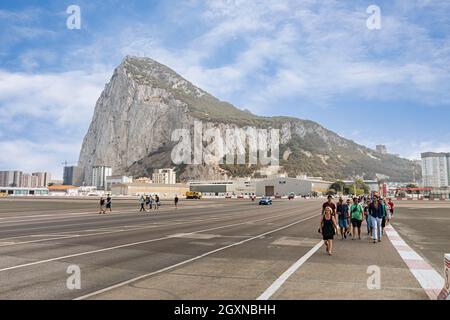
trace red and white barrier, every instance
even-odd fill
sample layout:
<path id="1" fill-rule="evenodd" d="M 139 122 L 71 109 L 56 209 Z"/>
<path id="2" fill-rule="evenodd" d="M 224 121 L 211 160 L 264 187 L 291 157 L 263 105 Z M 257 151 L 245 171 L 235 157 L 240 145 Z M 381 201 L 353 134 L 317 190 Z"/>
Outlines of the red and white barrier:
<path id="1" fill-rule="evenodd" d="M 444 278 L 445 282 L 444 287 L 438 297 L 438 300 L 450 300 L 450 254 L 446 254 L 444 260 Z"/>

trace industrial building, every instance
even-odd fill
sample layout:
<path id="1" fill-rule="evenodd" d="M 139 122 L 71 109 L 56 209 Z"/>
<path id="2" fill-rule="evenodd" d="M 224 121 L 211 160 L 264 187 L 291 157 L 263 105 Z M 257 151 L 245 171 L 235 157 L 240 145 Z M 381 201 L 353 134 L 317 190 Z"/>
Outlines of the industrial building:
<path id="1" fill-rule="evenodd" d="M 202 194 L 209 196 L 215 196 L 238 195 L 252 195 L 256 194 L 256 180 L 242 179 L 235 180 L 227 180 L 223 181 L 219 180 L 215 181 L 197 181 L 189 183 L 189 187 L 190 191 L 202 192 Z"/>
<path id="2" fill-rule="evenodd" d="M 173 198 L 177 195 L 180 196 L 184 196 L 189 189 L 186 184 L 158 184 L 154 183 L 150 184 L 146 183 L 128 183 L 124 184 L 115 184 L 111 186 L 111 194 L 114 195 L 135 196 L 152 194 L 153 195 L 157 194 L 161 198 Z"/>
<path id="3" fill-rule="evenodd" d="M 256 196 L 286 196 L 293 192 L 296 195 L 312 195 L 313 193 L 317 193 L 322 194 L 326 193 L 332 183 L 324 180 L 303 179 L 285 177 L 275 178 L 261 180 L 256 182 Z"/>
<path id="4" fill-rule="evenodd" d="M 49 194 L 49 192 L 47 188 L 33 188 L 13 187 L 0 187 L 0 194 L 4 194 L 10 196 L 31 196 L 35 195 L 44 196 Z"/>
<path id="5" fill-rule="evenodd" d="M 106 177 L 106 190 L 110 191 L 113 185 L 120 184 L 134 183 L 133 182 L 133 178 L 131 177 L 120 175 L 113 175 L 115 176 L 110 176 Z"/>
<path id="6" fill-rule="evenodd" d="M 77 196 L 79 195 L 78 191 L 78 187 L 74 186 L 66 185 L 53 185 L 55 186 L 50 186 L 48 187 L 49 195 L 52 196 Z"/>
<path id="7" fill-rule="evenodd" d="M 273 177 L 275 178 L 249 180 L 251 179 L 242 179 L 222 181 L 208 181 L 190 182 L 189 185 L 191 191 L 201 192 L 205 195 L 221 196 L 226 195 L 238 195 L 275 196 L 287 196 L 292 192 L 298 195 L 310 195 L 315 192 L 320 193 L 326 193 L 332 182 L 330 182 L 318 179 L 304 178 Z"/>

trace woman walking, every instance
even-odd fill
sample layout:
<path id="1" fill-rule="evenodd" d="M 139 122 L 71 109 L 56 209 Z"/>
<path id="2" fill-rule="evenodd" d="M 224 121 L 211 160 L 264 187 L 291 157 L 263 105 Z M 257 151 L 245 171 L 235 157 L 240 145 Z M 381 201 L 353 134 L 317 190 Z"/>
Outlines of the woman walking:
<path id="1" fill-rule="evenodd" d="M 335 218 L 336 217 L 332 216 L 333 211 L 331 207 L 326 207 L 325 210 L 324 214 L 321 218 L 320 229 L 321 234 L 322 234 L 327 253 L 331 256 L 332 254 L 333 242 L 334 236 L 337 232 L 337 228 Z"/>
<path id="2" fill-rule="evenodd" d="M 361 240 L 361 227 L 363 219 L 363 209 L 359 203 L 357 197 L 353 198 L 353 203 L 351 207 L 350 206 L 351 217 L 351 221 L 353 228 L 353 235 L 352 240 L 356 240 L 356 233 L 358 233 L 358 239 Z"/>
<path id="3" fill-rule="evenodd" d="M 106 213 L 105 208 L 105 200 L 102 196 L 100 199 L 100 210 L 99 214 L 104 214 Z"/>

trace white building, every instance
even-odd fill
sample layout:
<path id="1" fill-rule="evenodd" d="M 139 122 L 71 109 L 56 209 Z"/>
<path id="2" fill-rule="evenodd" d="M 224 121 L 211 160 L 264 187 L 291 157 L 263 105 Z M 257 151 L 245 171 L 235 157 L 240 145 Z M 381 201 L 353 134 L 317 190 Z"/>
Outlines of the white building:
<path id="1" fill-rule="evenodd" d="M 107 185 L 107 180 L 106 182 L 107 177 L 112 176 L 112 168 L 107 166 L 94 166 L 92 169 L 92 178 L 91 185 L 96 187 L 99 190 L 103 190 L 105 189 Z"/>
<path id="2" fill-rule="evenodd" d="M 20 187 L 23 173 L 22 171 L 16 171 L 0 171 L 0 186 L 5 187 Z"/>
<path id="3" fill-rule="evenodd" d="M 119 175 L 113 175 L 115 176 L 110 176 L 106 177 L 106 190 L 110 191 L 113 185 L 120 184 L 129 184 L 133 183 L 133 178 L 131 177 Z"/>
<path id="4" fill-rule="evenodd" d="M 429 152 L 425 153 L 422 153 L 421 157 L 422 159 L 422 183 L 424 187 L 429 187 L 438 188 L 449 187 L 450 183 L 450 153 L 438 153 Z"/>
<path id="5" fill-rule="evenodd" d="M 34 172 L 36 173 L 32 173 L 32 176 L 36 178 L 34 178 L 32 183 L 34 184 L 33 187 L 38 188 L 44 188 L 48 186 L 49 181 L 51 178 L 50 173 L 46 172 Z"/>
<path id="6" fill-rule="evenodd" d="M 387 147 L 384 145 L 377 145 L 376 147 L 376 151 L 381 154 L 387 154 Z"/>
<path id="7" fill-rule="evenodd" d="M 176 182 L 176 174 L 174 170 L 172 169 L 159 169 L 155 170 L 152 176 L 153 183 L 160 184 L 175 184 Z"/>

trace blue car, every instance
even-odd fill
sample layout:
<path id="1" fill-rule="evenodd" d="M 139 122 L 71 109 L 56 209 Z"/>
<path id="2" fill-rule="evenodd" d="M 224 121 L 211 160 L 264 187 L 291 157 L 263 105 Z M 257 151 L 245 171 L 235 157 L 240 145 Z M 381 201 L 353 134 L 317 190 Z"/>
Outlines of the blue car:
<path id="1" fill-rule="evenodd" d="M 268 197 L 264 197 L 259 201 L 259 205 L 272 205 L 272 199 Z"/>

